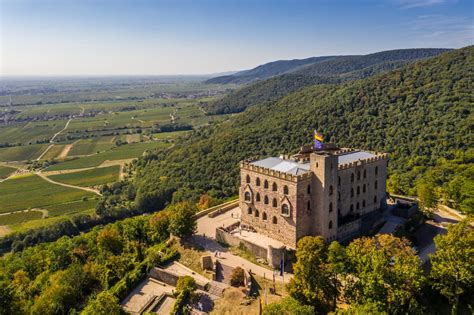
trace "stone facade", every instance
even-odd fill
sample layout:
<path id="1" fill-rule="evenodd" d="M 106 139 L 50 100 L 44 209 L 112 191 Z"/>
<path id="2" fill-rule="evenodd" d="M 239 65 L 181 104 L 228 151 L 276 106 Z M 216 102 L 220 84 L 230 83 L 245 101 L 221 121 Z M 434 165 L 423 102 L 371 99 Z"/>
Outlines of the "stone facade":
<path id="1" fill-rule="evenodd" d="M 285 168 L 296 164 L 295 170 L 279 170 L 280 166 L 272 167 L 264 167 L 266 161 L 241 161 L 240 166 L 241 182 L 239 204 L 242 211 L 241 223 L 243 228 L 248 228 L 280 241 L 290 248 L 296 248 L 297 241 L 302 237 L 308 235 L 320 235 L 328 241 L 345 238 L 350 234 L 354 234 L 354 230 L 358 225 L 353 223 L 361 217 L 384 207 L 388 154 L 367 152 L 345 149 L 341 150 L 331 147 L 331 149 L 299 153 L 291 158 L 268 158 L 280 161 Z"/>

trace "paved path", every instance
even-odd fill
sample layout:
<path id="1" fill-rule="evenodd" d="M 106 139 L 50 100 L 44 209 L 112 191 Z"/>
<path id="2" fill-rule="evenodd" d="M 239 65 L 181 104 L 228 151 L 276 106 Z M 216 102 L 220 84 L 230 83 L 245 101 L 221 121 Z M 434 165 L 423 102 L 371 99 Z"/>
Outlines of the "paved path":
<path id="1" fill-rule="evenodd" d="M 198 227 L 196 235 L 193 237 L 193 241 L 204 248 L 215 259 L 219 260 L 224 264 L 231 267 L 236 267 L 238 266 L 244 268 L 261 277 L 265 277 L 270 280 L 274 270 L 253 263 L 239 256 L 233 254 L 226 248 L 220 245 L 215 239 L 215 228 L 223 225 L 221 224 L 228 225 L 237 221 L 236 216 L 241 213 L 239 208 L 235 208 L 213 218 L 206 216 L 198 219 L 197 222 Z M 290 274 L 285 274 L 284 280 L 285 284 L 293 276 Z M 280 276 L 276 276 L 276 280 L 281 282 L 284 279 Z M 216 258 L 213 256 L 217 250 L 220 255 Z M 230 216 L 234 213 L 234 217 Z"/>
<path id="2" fill-rule="evenodd" d="M 40 171 L 36 173 L 39 176 L 43 179 L 53 184 L 59 185 L 65 187 L 83 190 L 89 192 L 91 192 L 100 196 L 101 196 L 101 193 L 97 190 L 92 188 L 76 186 L 54 181 L 45 175 Z"/>

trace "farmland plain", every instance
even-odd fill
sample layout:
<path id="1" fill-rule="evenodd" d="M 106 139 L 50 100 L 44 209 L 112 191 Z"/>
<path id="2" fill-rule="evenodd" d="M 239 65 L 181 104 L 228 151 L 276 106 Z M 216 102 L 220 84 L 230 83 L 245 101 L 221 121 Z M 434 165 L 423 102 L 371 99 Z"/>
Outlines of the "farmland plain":
<path id="1" fill-rule="evenodd" d="M 185 78 L 174 77 L 170 78 L 140 78 L 52 79 L 3 82 L 0 104 L 0 163 L 0 213 L 0 227 L 4 231 L 16 231 L 51 224 L 60 219 L 69 219 L 78 214 L 94 214 L 99 197 L 86 189 L 98 192 L 101 185 L 117 181 L 128 174 L 122 173 L 124 165 L 148 150 L 167 150 L 175 140 L 207 124 L 228 119 L 226 115 L 206 115 L 202 105 L 229 92 L 229 86 L 224 87 L 200 83 L 204 80 L 196 77 Z M 21 175 L 7 177 L 17 169 Z"/>

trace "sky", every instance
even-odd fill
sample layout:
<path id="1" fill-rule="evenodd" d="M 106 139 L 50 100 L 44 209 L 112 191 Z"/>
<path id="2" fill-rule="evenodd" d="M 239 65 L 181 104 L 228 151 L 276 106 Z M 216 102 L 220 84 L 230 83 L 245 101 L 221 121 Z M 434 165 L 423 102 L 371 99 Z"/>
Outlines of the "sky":
<path id="1" fill-rule="evenodd" d="M 326 55 L 363 54 L 392 49 L 426 47 L 458 48 L 474 44 L 474 0 L 313 0 L 154 0 L 0 0 L 0 76 L 19 75 L 153 75 L 208 74 L 247 69 L 271 61 L 283 59 L 295 59 Z"/>

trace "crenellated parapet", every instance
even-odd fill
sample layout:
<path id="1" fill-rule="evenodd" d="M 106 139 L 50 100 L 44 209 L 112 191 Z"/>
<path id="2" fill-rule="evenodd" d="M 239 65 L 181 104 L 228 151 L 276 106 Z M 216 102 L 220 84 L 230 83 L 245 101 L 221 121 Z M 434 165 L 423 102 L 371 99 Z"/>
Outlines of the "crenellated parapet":
<path id="1" fill-rule="evenodd" d="M 364 159 L 360 159 L 360 160 L 348 163 L 346 163 L 338 165 L 338 170 L 342 170 L 346 169 L 355 168 L 355 167 L 372 163 L 382 160 L 388 160 L 388 153 L 370 152 L 376 155 L 375 157 L 368 158 Z"/>
<path id="2" fill-rule="evenodd" d="M 270 176 L 284 180 L 296 182 L 310 178 L 311 178 L 311 173 L 309 172 L 302 174 L 298 175 L 294 175 L 279 171 L 269 169 L 251 164 L 251 160 L 245 160 L 240 162 L 240 168 L 243 169 L 258 173 L 264 175 Z"/>

